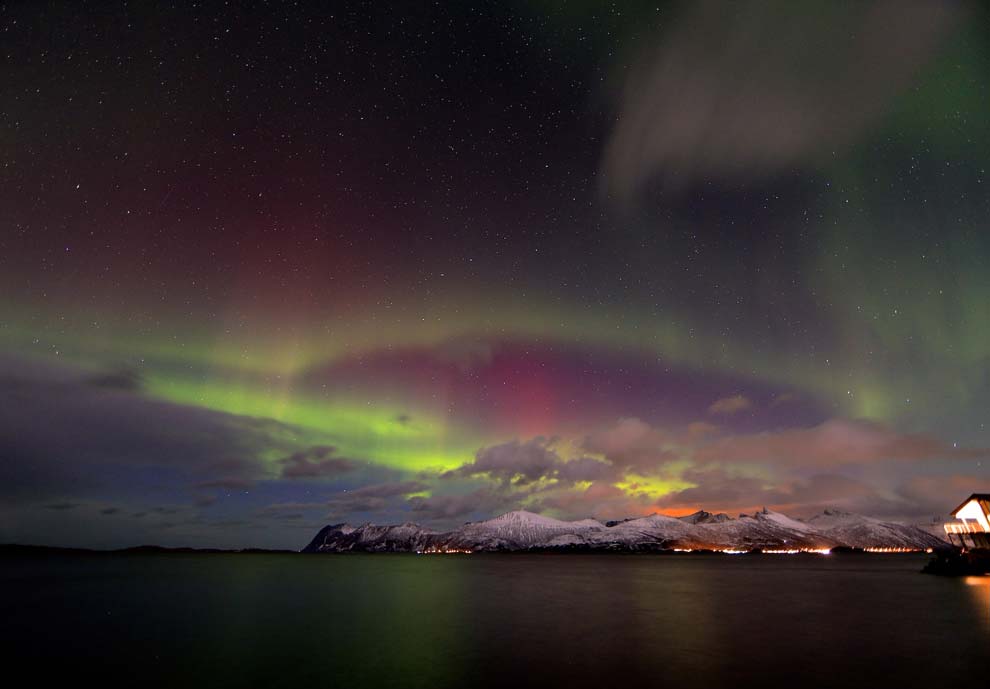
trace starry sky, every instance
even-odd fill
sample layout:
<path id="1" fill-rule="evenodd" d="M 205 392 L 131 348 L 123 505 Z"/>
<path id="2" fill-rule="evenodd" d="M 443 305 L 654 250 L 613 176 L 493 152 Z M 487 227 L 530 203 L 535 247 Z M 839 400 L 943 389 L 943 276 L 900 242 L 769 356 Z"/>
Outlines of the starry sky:
<path id="1" fill-rule="evenodd" d="M 990 334 L 989 131 L 990 9 L 987 4 L 885 0 L 870 3 L 562 2 L 399 3 L 345 1 L 329 3 L 0 2 L 0 463 L 0 542 L 107 547 L 141 544 L 299 548 L 325 523 L 414 522 L 444 529 L 520 507 L 564 519 L 775 508 L 802 517 L 828 507 L 919 523 L 943 514 L 971 492 L 990 490 Z"/>

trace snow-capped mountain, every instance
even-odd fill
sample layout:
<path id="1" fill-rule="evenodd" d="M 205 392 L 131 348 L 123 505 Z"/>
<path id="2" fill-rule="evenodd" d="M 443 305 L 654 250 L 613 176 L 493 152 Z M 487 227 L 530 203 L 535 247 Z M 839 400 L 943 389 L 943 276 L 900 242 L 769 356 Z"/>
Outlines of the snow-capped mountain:
<path id="1" fill-rule="evenodd" d="M 945 544 L 943 540 L 918 527 L 882 521 L 872 518 L 836 510 L 826 510 L 821 514 L 809 519 L 808 524 L 814 527 L 829 538 L 848 546 L 857 548 L 884 547 L 912 548 L 921 546 L 926 547 L 937 547 Z"/>
<path id="2" fill-rule="evenodd" d="M 695 526 L 676 518 L 658 514 L 623 521 L 611 527 L 596 538 L 596 543 L 603 546 L 622 547 L 629 549 L 661 549 L 690 542 L 696 530 Z"/>
<path id="3" fill-rule="evenodd" d="M 696 538 L 695 547 L 712 547 L 737 550 L 770 549 L 826 549 L 841 544 L 825 536 L 808 523 L 793 519 L 783 514 L 764 509 L 752 515 L 742 515 L 737 519 L 732 519 L 714 524 L 700 525 Z"/>
<path id="4" fill-rule="evenodd" d="M 741 515 L 737 518 L 702 511 L 680 518 L 657 514 L 603 524 L 597 520 L 564 521 L 525 511 L 515 511 L 484 521 L 468 523 L 451 532 L 437 532 L 411 523 L 389 526 L 364 525 L 357 527 L 341 524 L 324 527 L 303 552 L 402 552 L 460 550 L 479 551 L 514 551 L 534 549 L 570 548 L 616 550 L 710 549 L 723 550 L 794 550 L 825 549 L 837 547 L 922 549 L 944 547 L 944 541 L 918 527 L 882 521 L 864 516 L 831 510 L 804 521 L 765 509 L 752 515 Z"/>
<path id="5" fill-rule="evenodd" d="M 722 513 L 714 514 L 703 510 L 699 510 L 693 514 L 677 518 L 682 521 L 693 524 L 719 523 L 733 520 L 728 514 Z"/>
<path id="6" fill-rule="evenodd" d="M 440 534 L 412 523 L 405 523 L 400 525 L 378 526 L 370 524 L 354 527 L 347 524 L 330 525 L 322 528 L 303 552 L 344 552 L 348 551 L 379 552 L 411 552 L 429 547 Z"/>
<path id="7" fill-rule="evenodd" d="M 454 547 L 476 550 L 515 550 L 545 546 L 587 543 L 594 533 L 605 531 L 606 527 L 599 522 L 590 519 L 572 522 L 562 521 L 526 511 L 514 511 L 485 521 L 467 524 L 453 532 L 450 542 Z"/>

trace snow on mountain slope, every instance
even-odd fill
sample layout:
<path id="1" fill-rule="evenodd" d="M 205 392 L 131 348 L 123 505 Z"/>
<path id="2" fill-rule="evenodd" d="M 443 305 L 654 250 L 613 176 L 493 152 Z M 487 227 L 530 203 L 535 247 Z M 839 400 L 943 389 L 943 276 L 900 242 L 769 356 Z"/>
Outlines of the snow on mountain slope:
<path id="1" fill-rule="evenodd" d="M 676 518 L 658 514 L 620 522 L 602 532 L 594 534 L 596 542 L 605 544 L 609 543 L 620 544 L 629 547 L 641 547 L 645 546 L 662 547 L 673 547 L 681 544 L 685 539 L 691 540 L 695 527 Z"/>
<path id="2" fill-rule="evenodd" d="M 596 528 L 598 529 L 603 528 L 604 525 L 600 522 L 594 519 L 590 519 L 578 520 L 580 521 L 568 522 L 573 526 L 585 526 L 589 528 Z"/>
<path id="3" fill-rule="evenodd" d="M 498 549 L 516 549 L 543 546 L 556 538 L 559 545 L 565 536 L 570 537 L 568 542 L 585 543 L 590 534 L 606 529 L 603 525 L 593 520 L 584 520 L 577 522 L 568 522 L 525 511 L 514 511 L 482 522 L 468 523 L 450 534 L 450 543 L 457 547 L 487 550 Z"/>
<path id="4" fill-rule="evenodd" d="M 696 524 L 720 523 L 722 522 L 731 521 L 732 517 L 727 514 L 723 513 L 714 514 L 703 510 L 700 510 L 690 515 L 684 516 L 677 518 L 685 523 Z"/>
<path id="5" fill-rule="evenodd" d="M 681 519 L 659 514 L 604 524 L 592 519 L 568 522 L 525 511 L 515 511 L 484 521 L 468 523 L 450 532 L 439 533 L 411 523 L 387 526 L 367 524 L 355 528 L 345 524 L 324 527 L 303 551 L 308 552 L 410 552 L 431 549 L 465 549 L 478 551 L 521 550 L 537 548 L 574 547 L 640 550 L 680 548 L 732 550 L 819 549 L 843 546 L 859 548 L 902 548 L 921 549 L 945 546 L 944 541 L 917 527 L 882 521 L 864 516 L 829 510 L 806 521 L 797 520 L 780 513 L 764 510 L 753 515 L 742 515 L 737 519 L 702 511 Z"/>
<path id="6" fill-rule="evenodd" d="M 815 527 L 825 536 L 847 546 L 859 548 L 917 548 L 940 547 L 946 545 L 943 540 L 915 526 L 886 522 L 865 516 L 834 510 L 826 510 L 823 514 L 817 515 L 809 520 L 809 524 Z"/>
<path id="7" fill-rule="evenodd" d="M 400 525 L 381 526 L 366 524 L 356 528 L 343 524 L 324 527 L 302 552 L 343 552 L 353 550 L 371 552 L 403 552 L 421 549 L 432 544 L 439 533 L 408 522 Z"/>
<path id="8" fill-rule="evenodd" d="M 800 532 L 815 533 L 817 529 L 805 522 L 793 519 L 781 513 L 769 510 L 765 508 L 760 512 L 754 513 L 753 518 L 758 521 L 770 522 L 782 528 Z"/>
<path id="9" fill-rule="evenodd" d="M 696 527 L 698 543 L 725 549 L 819 549 L 832 547 L 837 544 L 818 532 L 814 527 L 774 512 L 764 511 L 751 516 L 743 514 L 736 520 L 712 524 L 701 524 Z"/>
<path id="10" fill-rule="evenodd" d="M 935 537 L 944 545 L 948 540 L 944 528 L 944 523 L 952 518 L 944 518 L 929 522 L 916 523 L 911 525 L 918 529 Z"/>

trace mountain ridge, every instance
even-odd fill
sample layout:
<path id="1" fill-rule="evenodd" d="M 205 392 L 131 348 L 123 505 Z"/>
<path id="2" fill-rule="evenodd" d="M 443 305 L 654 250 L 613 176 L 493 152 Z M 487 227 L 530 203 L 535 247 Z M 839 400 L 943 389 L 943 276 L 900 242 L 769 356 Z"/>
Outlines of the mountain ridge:
<path id="1" fill-rule="evenodd" d="M 720 550 L 724 551 L 787 550 L 825 551 L 836 548 L 907 550 L 922 550 L 949 547 L 945 541 L 917 527 L 829 509 L 805 521 L 765 509 L 754 514 L 733 518 L 723 513 L 715 514 L 702 510 L 684 517 L 674 517 L 657 513 L 641 517 L 604 522 L 591 519 L 565 521 L 523 510 L 516 510 L 485 520 L 467 523 L 450 531 L 440 532 L 407 522 L 399 525 L 366 524 L 356 528 L 343 524 L 325 526 L 302 551 L 306 553 L 374 552 L 480 552 L 555 549 L 626 550 Z"/>

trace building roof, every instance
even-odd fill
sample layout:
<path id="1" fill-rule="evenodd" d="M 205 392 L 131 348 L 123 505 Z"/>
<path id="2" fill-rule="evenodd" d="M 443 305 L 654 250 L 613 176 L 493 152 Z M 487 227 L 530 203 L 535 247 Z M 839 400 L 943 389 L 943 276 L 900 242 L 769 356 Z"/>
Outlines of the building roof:
<path id="1" fill-rule="evenodd" d="M 954 516 L 964 507 L 969 503 L 974 500 L 978 501 L 983 509 L 984 513 L 990 515 L 990 493 L 974 493 L 967 498 L 950 513 Z"/>

